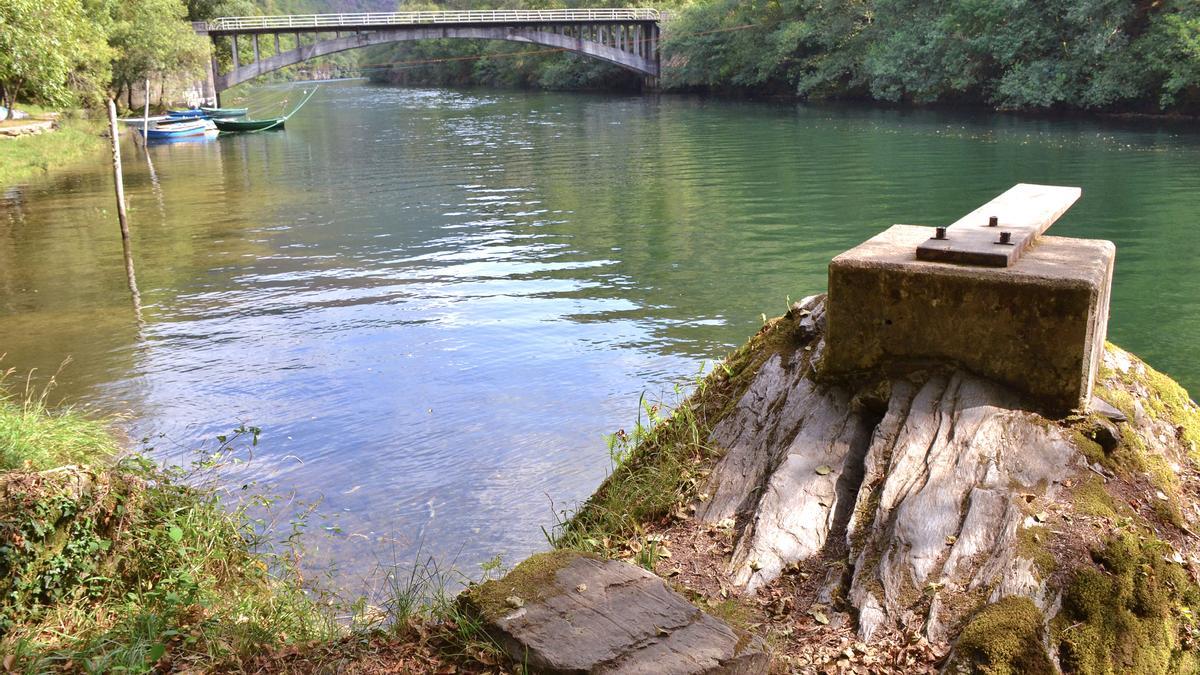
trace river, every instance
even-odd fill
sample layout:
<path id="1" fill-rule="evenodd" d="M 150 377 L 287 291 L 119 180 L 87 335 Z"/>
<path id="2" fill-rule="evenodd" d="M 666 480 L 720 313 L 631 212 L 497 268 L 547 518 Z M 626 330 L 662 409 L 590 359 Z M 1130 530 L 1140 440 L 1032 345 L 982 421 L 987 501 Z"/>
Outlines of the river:
<path id="1" fill-rule="evenodd" d="M 341 582 L 370 576 L 377 568 L 431 554 L 472 574 L 495 554 L 510 564 L 546 545 L 542 528 L 591 493 L 611 467 L 603 435 L 633 422 L 640 394 L 671 401 L 709 360 L 719 358 L 792 300 L 823 290 L 828 259 L 894 223 L 946 224 L 1019 181 L 1083 186 L 1083 197 L 1051 233 L 1113 240 L 1119 248 L 1109 336 L 1195 390 L 1200 388 L 1200 131 L 1188 126 L 739 102 L 670 97 L 409 89 L 342 84 L 324 87 L 282 131 L 150 147 L 147 156 L 127 138 L 123 149 L 142 311 L 135 312 L 125 282 L 107 158 L 0 194 L 0 366 L 50 373 L 69 355 L 56 395 L 102 412 L 127 414 L 123 426 L 165 460 L 180 461 L 204 441 L 245 421 L 265 430 L 252 459 L 229 480 L 320 502 L 308 542 L 313 562 L 336 565 Z"/>

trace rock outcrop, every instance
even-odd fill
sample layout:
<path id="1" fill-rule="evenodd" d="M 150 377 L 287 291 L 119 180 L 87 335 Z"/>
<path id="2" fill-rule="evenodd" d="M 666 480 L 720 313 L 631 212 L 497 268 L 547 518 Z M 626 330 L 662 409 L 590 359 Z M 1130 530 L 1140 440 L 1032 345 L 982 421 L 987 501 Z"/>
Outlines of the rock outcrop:
<path id="1" fill-rule="evenodd" d="M 1101 397 L 1091 414 L 1053 421 L 1034 412 L 1014 391 L 949 365 L 907 372 L 879 374 L 855 380 L 822 378 L 819 362 L 824 345 L 822 296 L 799 302 L 784 321 L 797 323 L 796 343 L 766 359 L 736 405 L 713 427 L 710 440 L 724 452 L 693 504 L 698 522 L 710 528 L 732 528 L 733 547 L 724 577 L 747 598 L 769 589 L 788 569 L 818 557 L 843 562 L 844 575 L 833 575 L 822 595 L 852 611 L 860 639 L 868 642 L 885 632 L 914 628 L 932 644 L 951 646 L 967 622 L 983 608 L 1010 598 L 1030 600 L 1043 620 L 1038 658 L 1058 664 L 1059 652 L 1055 624 L 1072 579 L 1069 569 L 1089 566 L 1088 551 L 1122 528 L 1112 526 L 1120 516 L 1141 537 L 1161 538 L 1195 577 L 1195 542 L 1186 523 L 1198 514 L 1187 479 L 1195 476 L 1196 429 L 1184 428 L 1200 414 L 1178 386 L 1165 394 L 1144 383 L 1152 372 L 1120 349 L 1108 348 L 1097 390 Z M 1084 503 L 1098 491 L 1104 505 L 1099 516 Z"/>

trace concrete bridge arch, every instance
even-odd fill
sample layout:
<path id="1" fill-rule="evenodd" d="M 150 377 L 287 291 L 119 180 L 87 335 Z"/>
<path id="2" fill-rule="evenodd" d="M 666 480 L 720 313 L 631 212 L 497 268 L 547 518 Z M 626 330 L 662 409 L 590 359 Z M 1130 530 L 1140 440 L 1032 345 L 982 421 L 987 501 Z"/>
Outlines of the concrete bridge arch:
<path id="1" fill-rule="evenodd" d="M 246 17 L 223 18 L 195 24 L 195 31 L 212 39 L 231 38 L 233 63 L 230 71 L 222 73 L 214 57 L 210 74 L 211 90 L 205 94 L 214 100 L 223 91 L 258 76 L 317 57 L 353 49 L 404 41 L 436 39 L 470 39 L 501 40 L 535 45 L 580 54 L 619 66 L 653 80 L 659 76 L 659 14 L 656 10 L 607 9 L 601 10 L 574 10 L 443 12 Z M 250 36 L 254 60 L 244 64 L 238 46 L 238 37 Z M 260 59 L 259 39 L 264 35 L 274 39 L 275 54 Z M 295 35 L 295 48 L 285 51 L 280 49 L 279 35 Z M 305 33 L 317 33 L 317 40 L 306 45 L 300 37 Z"/>

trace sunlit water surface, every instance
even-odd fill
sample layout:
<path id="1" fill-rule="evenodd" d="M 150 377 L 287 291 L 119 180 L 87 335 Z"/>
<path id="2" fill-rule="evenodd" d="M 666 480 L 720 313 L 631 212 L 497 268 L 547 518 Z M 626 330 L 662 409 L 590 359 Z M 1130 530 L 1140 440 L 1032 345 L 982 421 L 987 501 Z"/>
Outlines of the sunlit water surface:
<path id="1" fill-rule="evenodd" d="M 156 453 L 170 460 L 244 421 L 265 429 L 252 462 L 230 474 L 231 486 L 254 480 L 270 490 L 323 500 L 313 525 L 312 560 L 339 567 L 342 582 L 368 576 L 377 565 L 433 554 L 469 572 L 497 553 L 510 563 L 546 545 L 541 529 L 592 491 L 610 467 L 603 435 L 632 421 L 640 393 L 670 398 L 707 360 L 720 357 L 793 299 L 823 290 L 828 258 L 893 223 L 945 224 L 1017 181 L 1081 185 L 1085 196 L 1052 232 L 1115 240 L 1119 253 L 1109 336 L 1195 389 L 1200 386 L 1200 136 L 1194 128 L 1092 121 L 1058 121 L 644 97 L 405 89 L 328 85 L 280 132 L 222 137 L 211 142 L 151 146 L 148 158 L 128 140 L 123 148 L 142 310 L 138 317 L 126 289 L 109 170 L 102 156 L 90 166 L 6 191 L 0 203 L 0 365 L 51 372 L 69 355 L 57 394 L 107 412 L 127 412 L 130 437 L 151 436 Z"/>

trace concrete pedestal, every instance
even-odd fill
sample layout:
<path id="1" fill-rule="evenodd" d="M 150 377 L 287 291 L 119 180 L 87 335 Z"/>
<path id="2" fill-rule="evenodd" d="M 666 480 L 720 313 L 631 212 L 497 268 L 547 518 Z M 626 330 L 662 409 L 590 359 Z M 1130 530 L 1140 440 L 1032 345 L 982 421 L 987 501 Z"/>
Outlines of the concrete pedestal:
<path id="1" fill-rule="evenodd" d="M 951 363 L 1020 391 L 1042 410 L 1056 415 L 1087 408 L 1095 375 L 1104 350 L 1115 249 L 1111 242 L 1044 236 L 1010 267 L 984 267 L 917 260 L 916 248 L 933 236 L 934 228 L 899 224 L 834 259 L 829 266 L 828 330 L 822 375 L 852 375 L 871 371 Z"/>

